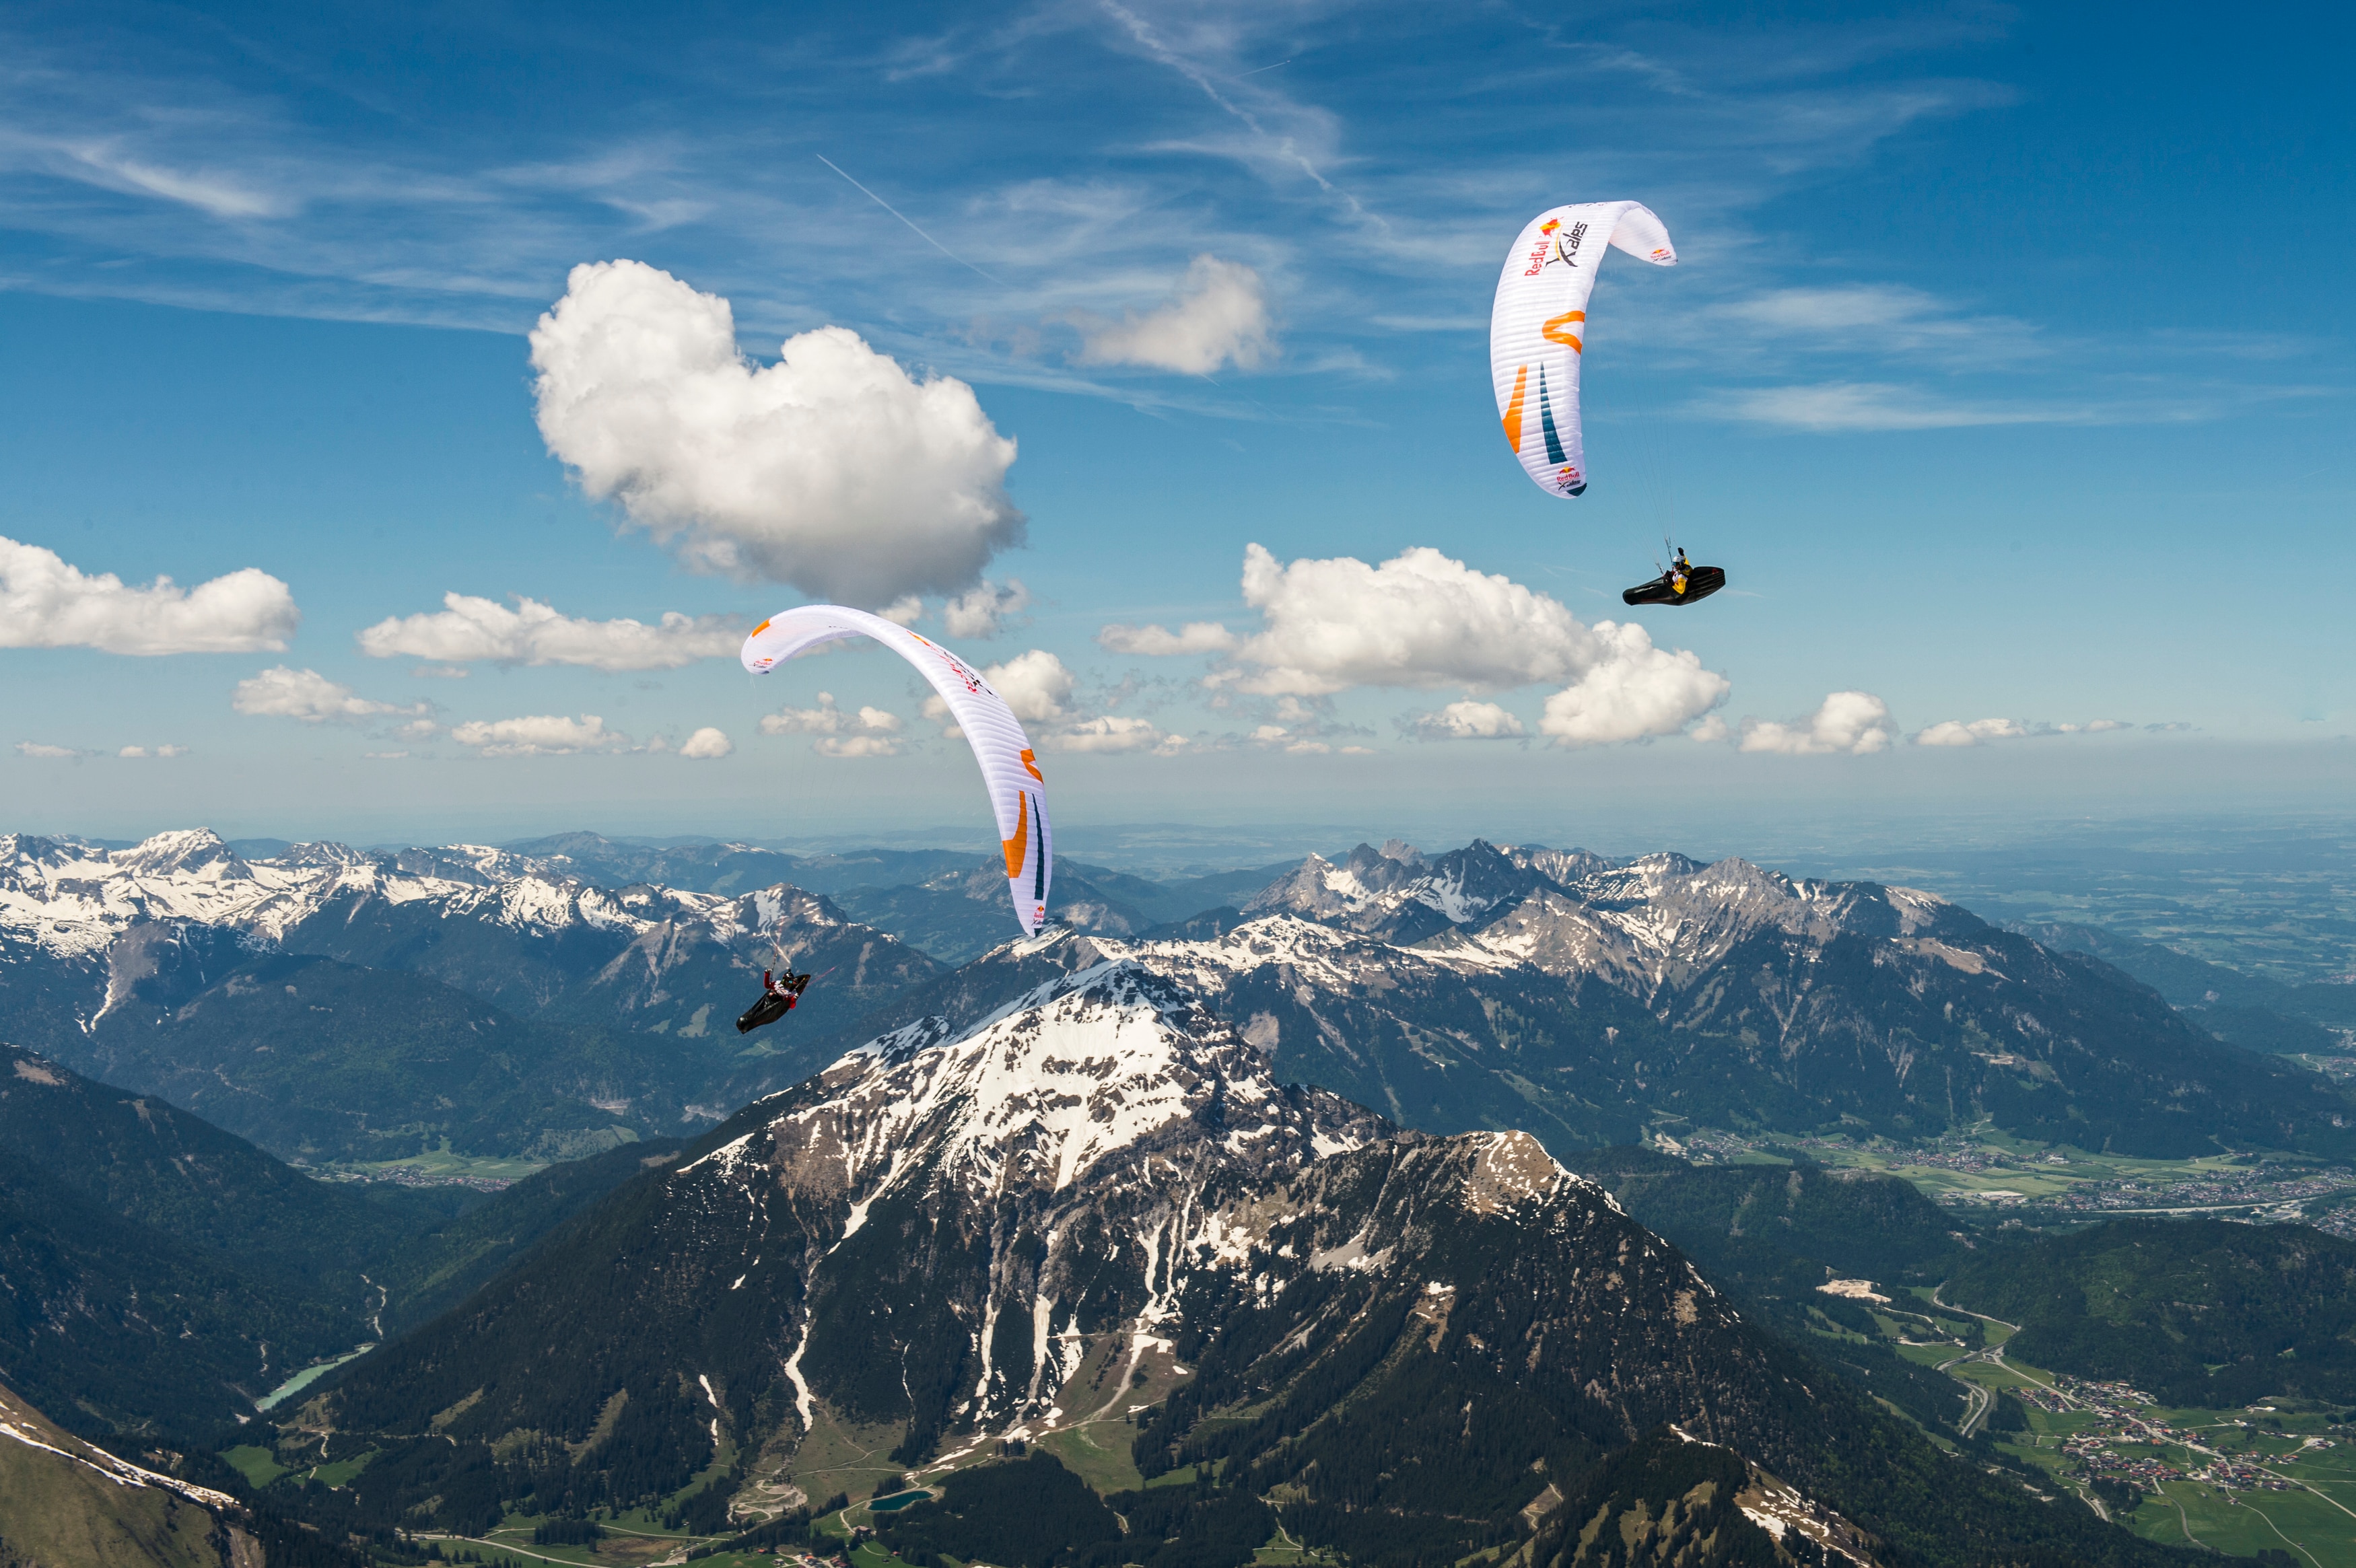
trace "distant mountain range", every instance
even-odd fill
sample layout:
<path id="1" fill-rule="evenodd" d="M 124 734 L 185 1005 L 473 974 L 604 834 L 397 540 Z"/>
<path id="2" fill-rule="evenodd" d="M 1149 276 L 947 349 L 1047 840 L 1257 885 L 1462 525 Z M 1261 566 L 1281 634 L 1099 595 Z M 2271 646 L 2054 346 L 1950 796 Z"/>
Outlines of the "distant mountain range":
<path id="1" fill-rule="evenodd" d="M 257 1402 L 302 1368 L 398 1332 L 448 1308 L 615 1185 L 672 1155 L 677 1143 L 638 1143 L 597 1158 L 552 1167 L 487 1200 L 463 1191 L 320 1182 L 163 1099 L 95 1083 L 51 1058 L 0 1045 L 0 1380 L 80 1435 L 111 1443 L 188 1448 L 252 1418 Z"/>
<path id="2" fill-rule="evenodd" d="M 173 1097 L 287 1157 L 316 1162 L 405 1158 L 434 1147 L 549 1159 L 581 1157 L 631 1138 L 691 1134 L 908 1018 L 996 1006 L 1044 977 L 1125 954 L 1174 980 L 1269 1056 L 1279 1077 L 1318 1083 L 1428 1132 L 1527 1127 L 1558 1152 L 1704 1125 L 1793 1132 L 1837 1126 L 1910 1139 L 1982 1121 L 2034 1140 L 2169 1157 L 2228 1145 L 2356 1153 L 2356 1108 L 2320 1075 L 2225 1046 L 2109 964 L 1991 926 L 1932 895 L 1866 883 L 1799 882 L 1738 859 L 1706 866 L 1669 854 L 1618 862 L 1581 851 L 1473 845 L 1433 858 L 1397 842 L 1290 868 L 1162 885 L 1091 867 L 1058 878 L 1067 948 L 993 942 L 1008 930 L 996 873 L 933 851 L 800 859 L 737 845 L 642 849 L 575 834 L 523 847 L 373 852 L 301 844 L 251 860 L 209 834 L 189 831 L 110 851 L 60 839 L 0 838 L 0 992 L 13 1037 L 107 1080 Z M 728 1025 L 781 958 L 822 976 L 791 1020 L 743 1040 Z M 675 875 L 694 885 L 600 885 L 589 873 Z M 753 881 L 786 872 L 834 890 Z M 954 971 L 923 949 L 975 958 Z"/>
<path id="3" fill-rule="evenodd" d="M 776 1508 L 793 1488 L 798 1441 L 829 1429 L 890 1449 L 892 1463 L 973 1458 L 988 1440 L 1123 1455 L 1133 1477 L 1191 1475 L 1193 1485 L 1160 1494 L 1154 1528 L 1183 1541 L 1193 1516 L 1273 1500 L 1275 1522 L 1359 1562 L 1447 1561 L 1526 1536 L 1576 1498 L 1625 1516 L 1674 1498 L 1699 1519 L 1723 1483 L 1783 1526 L 1810 1519 L 1818 1557 L 1680 1556 L 1679 1562 L 1825 1561 L 1827 1540 L 1858 1561 L 2137 1563 L 2170 1558 L 2078 1511 L 2037 1505 L 2016 1486 L 1935 1451 L 1902 1420 L 1751 1325 L 1675 1251 L 1519 1132 L 1444 1138 L 1400 1131 L 1334 1094 L 1283 1085 L 1260 1051 L 1138 955 L 1049 979 L 971 1021 L 918 1019 L 630 1179 L 451 1314 L 342 1372 L 281 1429 L 281 1454 L 331 1444 L 380 1456 L 353 1485 L 367 1514 L 476 1530 L 503 1506 L 573 1512 L 669 1495 L 709 1467 L 738 1507 Z M 1701 1441 L 1721 1457 L 1598 1468 L 1655 1431 Z M 1588 1562 L 1569 1520 L 1549 1557 Z"/>

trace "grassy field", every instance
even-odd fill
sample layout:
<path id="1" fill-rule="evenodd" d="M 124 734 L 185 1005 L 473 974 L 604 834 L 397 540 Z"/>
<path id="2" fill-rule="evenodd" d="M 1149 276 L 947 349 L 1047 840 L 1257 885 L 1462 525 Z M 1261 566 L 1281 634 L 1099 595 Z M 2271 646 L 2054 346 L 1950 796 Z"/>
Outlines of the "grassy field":
<path id="1" fill-rule="evenodd" d="M 1033 1445 L 1053 1455 L 1101 1495 L 1141 1488 L 1147 1483 L 1131 1458 L 1131 1446 L 1137 1432 L 1133 1424 L 1107 1421 L 1082 1424 L 1044 1435 Z"/>
<path id="2" fill-rule="evenodd" d="M 532 1175 L 546 1166 L 546 1161 L 510 1157 L 468 1156 L 449 1150 L 446 1138 L 439 1149 L 392 1160 L 375 1162 L 338 1162 L 315 1167 L 321 1175 L 356 1177 L 371 1180 L 387 1179 L 391 1172 L 412 1168 L 419 1180 L 430 1183 L 465 1179 L 509 1182 Z"/>
<path id="3" fill-rule="evenodd" d="M 2356 1566 L 2356 1432 L 2332 1426 L 2329 1412 L 2280 1401 L 2280 1408 L 2241 1410 L 2137 1408 L 2142 1420 L 2179 1435 L 2169 1441 L 2130 1441 L 2126 1424 L 2084 1409 L 2049 1411 L 2027 1404 L 2028 1431 L 1995 1435 L 1998 1450 L 2040 1477 L 2033 1489 L 2057 1498 L 2057 1506 L 2094 1506 L 2083 1462 L 2062 1448 L 2068 1438 L 2102 1435 L 2109 1452 L 2126 1460 L 2153 1458 L 2183 1473 L 2113 1518 L 2147 1539 L 2245 1556 L 2272 1548 L 2318 1568 Z M 1898 1354 L 1993 1394 L 2068 1388 L 2051 1371 L 2004 1355 L 2010 1327 L 1985 1319 L 1986 1348 L 1901 1342 L 1928 1338 L 1920 1321 L 1876 1311 L 1877 1324 Z M 2222 1460 L 2256 1467 L 2295 1485 L 2291 1490 L 2223 1487 L 2190 1476 Z M 1932 1304 L 1932 1291 L 1917 1288 L 1910 1294 L 1925 1307 Z M 1904 1294 L 1892 1306 L 1911 1305 Z"/>
<path id="4" fill-rule="evenodd" d="M 2136 1181 L 2147 1184 L 2229 1179 L 2244 1171 L 2224 1152 L 2190 1159 L 2147 1159 L 2019 1140 L 1987 1125 L 1975 1129 L 1964 1145 L 1936 1150 L 1941 1158 L 1966 1149 L 1986 1158 L 1987 1167 L 1973 1171 L 1922 1162 L 1925 1150 L 1827 1140 L 1821 1146 L 1812 1143 L 1806 1151 L 1823 1164 L 1873 1170 L 1904 1178 L 1935 1200 L 1943 1194 L 2016 1193 L 2029 1200 L 2051 1200 L 2102 1182 Z"/>

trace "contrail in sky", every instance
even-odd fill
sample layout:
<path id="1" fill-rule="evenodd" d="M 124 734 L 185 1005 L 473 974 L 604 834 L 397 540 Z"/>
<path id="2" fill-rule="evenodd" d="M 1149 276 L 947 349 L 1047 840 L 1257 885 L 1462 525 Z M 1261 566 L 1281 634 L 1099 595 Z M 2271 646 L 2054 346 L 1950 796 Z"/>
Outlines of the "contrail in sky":
<path id="1" fill-rule="evenodd" d="M 818 160 L 864 194 L 943 254 L 1001 287 L 1012 286 L 952 251 L 881 197 L 821 155 L 814 154 Z"/>

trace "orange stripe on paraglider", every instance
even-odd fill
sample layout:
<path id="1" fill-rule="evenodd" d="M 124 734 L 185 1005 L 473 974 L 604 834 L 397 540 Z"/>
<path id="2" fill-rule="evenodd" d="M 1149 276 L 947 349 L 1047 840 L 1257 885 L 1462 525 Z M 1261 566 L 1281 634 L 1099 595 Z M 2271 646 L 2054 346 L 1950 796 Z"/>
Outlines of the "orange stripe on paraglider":
<path id="1" fill-rule="evenodd" d="M 1039 769 L 1033 750 L 1025 748 L 1020 753 L 1020 759 L 1028 773 L 1036 781 L 1044 783 L 1044 775 Z"/>
<path id="2" fill-rule="evenodd" d="M 1547 321 L 1542 327 L 1542 336 L 1547 340 L 1571 347 L 1576 352 L 1583 352 L 1583 345 L 1580 337 L 1563 329 L 1574 323 L 1585 323 L 1586 317 L 1583 311 L 1572 311 Z"/>
<path id="3" fill-rule="evenodd" d="M 1503 417 L 1503 428 L 1513 449 L 1518 453 L 1521 446 L 1522 419 L 1528 366 L 1517 367 L 1516 379 L 1511 398 Z"/>
<path id="4" fill-rule="evenodd" d="M 1027 794 L 1018 794 L 1019 822 L 1017 835 L 1012 839 L 1001 841 L 1010 880 L 1020 877 L 1027 857 L 1029 816 Z"/>
<path id="5" fill-rule="evenodd" d="M 756 636 L 767 630 L 771 623 L 767 620 L 764 620 L 759 625 L 755 628 L 752 633 L 748 635 L 748 641 L 750 636 Z"/>

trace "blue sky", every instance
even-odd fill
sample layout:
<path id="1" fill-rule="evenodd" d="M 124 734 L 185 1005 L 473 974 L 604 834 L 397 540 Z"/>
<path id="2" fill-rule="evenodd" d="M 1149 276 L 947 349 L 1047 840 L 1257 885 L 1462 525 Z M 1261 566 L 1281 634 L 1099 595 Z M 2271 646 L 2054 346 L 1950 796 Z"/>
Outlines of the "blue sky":
<path id="1" fill-rule="evenodd" d="M 919 592 L 919 629 L 1014 672 L 1066 822 L 1318 820 L 1600 839 L 1615 819 L 2327 807 L 2349 798 L 2356 620 L 2325 594 L 2351 568 L 2349 130 L 2329 48 L 2169 8 L 1155 5 L 1125 2 L 996 7 L 17 6 L 0 20 L 0 536 L 18 546 L 0 601 L 0 827 L 120 835 L 196 822 L 283 836 L 499 837 L 570 827 L 777 835 L 982 821 L 967 763 L 884 656 L 817 659 L 757 682 L 710 650 L 807 592 Z M 1503 252 L 1528 216 L 1558 201 L 1644 200 L 1676 237 L 1679 267 L 1603 266 L 1588 347 L 1590 492 L 1565 503 L 1530 486 L 1499 438 L 1485 371 L 1488 306 Z M 713 374 L 751 400 L 789 336 L 847 328 L 839 375 L 797 355 L 798 393 L 832 408 L 787 452 L 766 426 L 718 438 L 617 322 L 679 342 L 723 298 L 749 368 Z M 1548 729 L 1556 694 L 1691 654 L 1683 695 L 1592 743 Z M 1730 592 L 1683 612 L 1622 610 L 1667 532 L 1730 572 Z M 962 506 L 989 514 L 953 550 L 909 543 Z M 1174 656 L 1105 627 L 1214 625 Z M 659 271 L 606 273 L 628 297 L 584 293 L 573 268 L 623 259 Z M 550 642 L 502 620 L 522 596 L 564 618 Z M 561 298 L 582 327 L 572 347 L 527 336 Z M 137 592 L 249 573 L 177 608 Z M 490 602 L 464 642 L 445 594 Z M 605 624 L 686 617 L 669 641 Z M 1255 543 L 1276 586 L 1244 590 Z"/>

